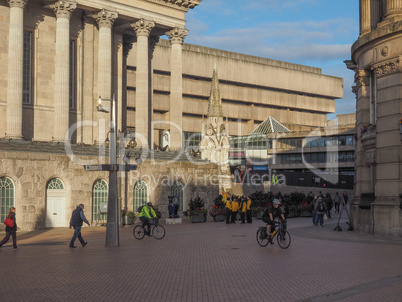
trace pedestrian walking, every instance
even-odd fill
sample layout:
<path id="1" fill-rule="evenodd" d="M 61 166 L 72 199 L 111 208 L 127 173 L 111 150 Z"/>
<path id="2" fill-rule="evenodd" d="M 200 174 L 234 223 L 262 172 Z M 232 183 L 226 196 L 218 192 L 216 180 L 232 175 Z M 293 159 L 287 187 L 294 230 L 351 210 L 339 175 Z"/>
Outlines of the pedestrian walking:
<path id="1" fill-rule="evenodd" d="M 69 229 L 74 228 L 74 233 L 69 245 L 70 248 L 76 248 L 76 246 L 74 246 L 74 243 L 77 237 L 78 237 L 79 240 L 83 248 L 86 246 L 88 242 L 84 241 L 84 240 L 81 234 L 81 229 L 84 221 L 89 226 L 91 225 L 90 224 L 87 219 L 86 220 L 83 210 L 84 210 L 84 206 L 85 205 L 81 204 L 72 212 L 72 215 L 70 220 Z"/>
<path id="2" fill-rule="evenodd" d="M 324 221 L 323 217 L 326 212 L 327 208 L 325 202 L 324 202 L 322 197 L 318 197 L 315 208 L 316 216 L 315 225 L 318 225 L 318 221 L 319 222 L 321 227 L 323 227 Z"/>
<path id="3" fill-rule="evenodd" d="M 348 201 L 348 193 L 347 195 L 346 191 L 344 191 L 343 194 L 344 205 L 346 205 Z"/>
<path id="4" fill-rule="evenodd" d="M 326 209 L 326 214 L 328 218 L 331 218 L 331 212 L 333 205 L 333 201 L 329 193 L 326 193 L 326 197 L 325 195 L 324 201 L 326 205 L 327 211 Z"/>
<path id="5" fill-rule="evenodd" d="M 316 225 L 316 207 L 318 196 L 314 196 L 314 197 L 311 203 L 312 215 L 312 220 L 314 225 Z"/>
<path id="6" fill-rule="evenodd" d="M 334 197 L 334 201 L 335 211 L 337 213 L 339 213 L 339 205 L 340 207 L 341 198 L 339 194 L 338 193 L 337 191 Z"/>
<path id="7" fill-rule="evenodd" d="M 11 207 L 7 215 L 7 218 L 11 219 L 14 223 L 14 224 L 12 227 L 8 226 L 7 225 L 5 230 L 6 232 L 6 236 L 1 240 L 0 244 L 0 248 L 6 243 L 7 243 L 10 238 L 11 235 L 13 239 L 13 246 L 14 250 L 17 250 L 17 239 L 16 235 L 17 227 L 15 215 L 16 208 L 15 207 Z"/>

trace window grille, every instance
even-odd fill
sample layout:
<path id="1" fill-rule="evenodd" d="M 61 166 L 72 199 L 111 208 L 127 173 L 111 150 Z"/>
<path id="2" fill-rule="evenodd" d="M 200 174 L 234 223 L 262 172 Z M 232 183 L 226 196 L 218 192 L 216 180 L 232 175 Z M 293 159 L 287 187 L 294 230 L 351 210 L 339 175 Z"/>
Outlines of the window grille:
<path id="1" fill-rule="evenodd" d="M 14 207 L 14 185 L 11 179 L 7 177 L 1 177 L 0 180 L 0 221 L 3 222 L 7 217 L 10 207 Z"/>
<path id="2" fill-rule="evenodd" d="M 135 185 L 134 190 L 134 210 L 132 211 L 136 212 L 138 211 L 138 207 L 145 205 L 148 201 L 148 192 L 146 183 L 142 181 L 138 181 Z"/>
<path id="3" fill-rule="evenodd" d="M 47 190 L 54 190 L 52 189 L 59 190 L 64 190 L 64 185 L 61 180 L 57 178 L 54 178 L 50 180 L 47 185 Z"/>
<path id="4" fill-rule="evenodd" d="M 108 201 L 108 185 L 106 181 L 102 179 L 99 179 L 94 183 L 92 191 L 92 221 L 105 221 L 107 218 L 107 214 L 101 214 L 100 211 L 100 204 L 103 203 L 107 203 Z"/>

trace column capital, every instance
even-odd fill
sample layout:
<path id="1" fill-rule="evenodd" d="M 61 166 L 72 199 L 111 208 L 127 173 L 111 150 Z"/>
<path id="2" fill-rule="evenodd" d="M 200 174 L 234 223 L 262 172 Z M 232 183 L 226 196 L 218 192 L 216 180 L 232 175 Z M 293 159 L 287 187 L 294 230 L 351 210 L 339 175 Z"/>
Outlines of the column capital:
<path id="1" fill-rule="evenodd" d="M 103 9 L 98 13 L 91 16 L 97 21 L 99 27 L 105 27 L 112 28 L 114 22 L 118 17 L 118 13 L 116 12 L 108 11 L 104 9 Z"/>
<path id="2" fill-rule="evenodd" d="M 155 26 L 155 22 L 151 21 L 148 21 L 144 19 L 140 19 L 140 20 L 136 22 L 131 24 L 131 26 L 134 30 L 137 36 L 149 36 L 149 35 L 151 31 L 154 27 Z"/>
<path id="3" fill-rule="evenodd" d="M 177 27 L 165 33 L 168 35 L 170 39 L 172 44 L 182 44 L 184 40 L 185 36 L 189 35 L 188 34 L 188 30 L 186 29 L 181 29 Z"/>
<path id="4" fill-rule="evenodd" d="M 370 71 L 366 70 L 358 70 L 355 74 L 355 81 L 357 88 L 359 88 L 363 86 L 369 86 L 370 84 Z"/>
<path id="5" fill-rule="evenodd" d="M 56 18 L 66 18 L 70 19 L 71 15 L 72 12 L 76 9 L 77 5 L 78 4 L 74 1 L 69 1 L 61 0 L 49 5 L 50 8 L 55 12 L 56 16 Z"/>
<path id="6" fill-rule="evenodd" d="M 25 7 L 28 0 L 8 0 L 9 6 L 12 7 L 18 7 L 23 8 Z"/>

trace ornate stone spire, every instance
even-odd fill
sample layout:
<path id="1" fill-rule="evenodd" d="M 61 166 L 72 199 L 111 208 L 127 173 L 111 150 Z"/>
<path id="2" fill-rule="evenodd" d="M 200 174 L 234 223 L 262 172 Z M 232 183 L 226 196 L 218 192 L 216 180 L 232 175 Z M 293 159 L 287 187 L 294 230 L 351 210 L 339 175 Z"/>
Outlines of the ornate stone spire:
<path id="1" fill-rule="evenodd" d="M 223 117 L 222 106 L 219 87 L 219 83 L 217 69 L 216 64 L 215 62 L 213 73 L 211 87 L 209 102 L 208 113 L 208 117 Z"/>

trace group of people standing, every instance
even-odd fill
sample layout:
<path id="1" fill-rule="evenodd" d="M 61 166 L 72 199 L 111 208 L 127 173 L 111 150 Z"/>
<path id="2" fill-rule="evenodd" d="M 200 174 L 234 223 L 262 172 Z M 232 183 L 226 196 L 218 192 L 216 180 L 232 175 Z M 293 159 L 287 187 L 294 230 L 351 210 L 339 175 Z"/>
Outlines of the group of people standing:
<path id="1" fill-rule="evenodd" d="M 241 220 L 241 224 L 245 224 L 247 219 L 247 223 L 252 223 L 251 203 L 251 199 L 248 197 L 241 197 L 233 196 L 230 200 L 229 197 L 226 201 L 225 207 L 226 211 L 226 224 L 235 223 L 236 223 L 236 217 L 239 211 L 240 211 Z"/>
<path id="2" fill-rule="evenodd" d="M 313 224 L 318 226 L 318 222 L 322 228 L 323 227 L 325 218 L 331 218 L 332 207 L 335 207 L 335 213 L 340 213 L 340 205 L 343 199 L 344 205 L 346 205 L 348 201 L 348 195 L 345 191 L 341 197 L 337 191 L 333 199 L 329 193 L 324 196 L 320 191 L 319 194 L 314 197 L 311 203 L 313 218 Z"/>

